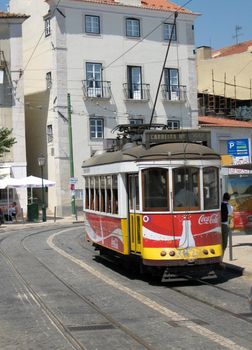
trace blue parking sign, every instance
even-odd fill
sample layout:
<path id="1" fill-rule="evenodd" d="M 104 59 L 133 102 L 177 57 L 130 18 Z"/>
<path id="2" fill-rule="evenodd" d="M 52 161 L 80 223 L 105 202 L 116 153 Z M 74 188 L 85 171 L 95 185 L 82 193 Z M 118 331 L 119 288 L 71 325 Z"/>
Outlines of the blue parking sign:
<path id="1" fill-rule="evenodd" d="M 231 140 L 227 141 L 227 148 L 228 154 L 229 154 L 235 157 L 244 156 L 249 156 L 249 146 L 248 139 L 237 139 L 235 140 Z"/>

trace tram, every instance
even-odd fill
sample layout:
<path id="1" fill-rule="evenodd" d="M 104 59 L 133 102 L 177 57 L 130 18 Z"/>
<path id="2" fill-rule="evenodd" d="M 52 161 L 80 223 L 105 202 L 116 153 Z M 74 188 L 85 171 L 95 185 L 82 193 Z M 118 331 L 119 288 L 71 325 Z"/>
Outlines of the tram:
<path id="1" fill-rule="evenodd" d="M 125 261 L 129 262 L 133 261 L 140 266 L 141 271 L 162 274 L 166 271 L 172 276 L 184 275 L 205 276 L 218 268 L 222 258 L 220 204 L 220 157 L 214 150 L 207 146 L 210 141 L 210 132 L 201 130 L 165 130 L 163 125 L 153 125 L 152 129 L 148 129 L 148 125 L 126 125 L 118 125 L 117 130 L 119 134 L 116 145 L 112 149 L 95 154 L 89 159 L 83 162 L 83 174 L 85 182 L 84 205 L 86 237 L 102 253 L 106 253 L 121 257 Z"/>

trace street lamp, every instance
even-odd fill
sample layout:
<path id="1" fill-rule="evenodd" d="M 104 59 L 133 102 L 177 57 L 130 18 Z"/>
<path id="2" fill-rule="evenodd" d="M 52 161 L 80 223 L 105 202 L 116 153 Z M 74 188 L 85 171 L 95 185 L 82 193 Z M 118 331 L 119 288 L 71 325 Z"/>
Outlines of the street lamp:
<path id="1" fill-rule="evenodd" d="M 45 160 L 46 160 L 44 156 L 40 156 L 39 158 L 38 156 L 38 163 L 41 169 L 42 186 L 42 221 L 45 222 L 46 220 L 46 215 L 45 198 L 44 184 L 43 173 L 43 168 L 45 165 Z"/>

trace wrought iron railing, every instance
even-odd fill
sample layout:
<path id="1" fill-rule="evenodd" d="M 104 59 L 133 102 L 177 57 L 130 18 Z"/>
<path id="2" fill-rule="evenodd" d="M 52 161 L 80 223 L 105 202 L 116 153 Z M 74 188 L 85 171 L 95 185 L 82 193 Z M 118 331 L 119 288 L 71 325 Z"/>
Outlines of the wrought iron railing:
<path id="1" fill-rule="evenodd" d="M 86 80 L 85 80 L 82 81 L 83 85 L 83 89 L 84 97 L 87 98 L 107 99 L 110 99 L 111 97 L 111 82 L 109 81 Z"/>
<path id="2" fill-rule="evenodd" d="M 170 86 L 166 84 L 162 84 L 164 85 L 161 85 L 162 96 L 165 101 L 186 101 L 186 86 L 178 85 L 180 86 Z"/>
<path id="3" fill-rule="evenodd" d="M 126 100 L 144 101 L 148 101 L 150 98 L 150 85 L 148 84 L 132 84 L 124 83 L 123 85 L 124 95 Z"/>

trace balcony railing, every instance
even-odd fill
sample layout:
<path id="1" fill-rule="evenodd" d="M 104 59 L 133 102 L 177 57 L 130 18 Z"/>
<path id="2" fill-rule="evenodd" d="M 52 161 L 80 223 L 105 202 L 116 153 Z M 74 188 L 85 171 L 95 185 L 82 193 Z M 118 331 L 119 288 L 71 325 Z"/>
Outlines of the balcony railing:
<path id="1" fill-rule="evenodd" d="M 124 95 L 126 100 L 143 101 L 148 101 L 150 98 L 150 85 L 148 84 L 132 84 L 124 83 L 123 85 Z"/>
<path id="2" fill-rule="evenodd" d="M 83 89 L 84 97 L 87 98 L 106 99 L 110 99 L 111 97 L 111 82 L 109 81 L 102 81 L 88 80 L 84 80 L 82 81 L 83 85 Z"/>
<path id="3" fill-rule="evenodd" d="M 178 85 L 180 86 L 170 86 L 166 84 L 163 84 L 161 87 L 162 94 L 163 100 L 168 101 L 186 101 L 186 86 Z"/>

